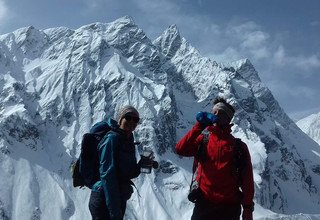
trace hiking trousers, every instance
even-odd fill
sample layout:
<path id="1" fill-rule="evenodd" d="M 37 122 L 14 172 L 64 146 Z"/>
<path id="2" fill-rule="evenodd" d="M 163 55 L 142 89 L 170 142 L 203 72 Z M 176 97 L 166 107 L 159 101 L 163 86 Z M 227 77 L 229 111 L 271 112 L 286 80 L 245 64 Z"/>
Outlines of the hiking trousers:
<path id="1" fill-rule="evenodd" d="M 89 203 L 89 208 L 92 218 L 92 220 L 111 220 L 109 213 L 109 211 L 106 205 L 105 195 L 104 194 L 103 190 L 102 190 L 98 192 L 92 191 L 91 192 Z M 126 205 L 126 201 L 123 201 L 121 205 L 121 210 L 123 214 L 125 213 Z"/>
<path id="2" fill-rule="evenodd" d="M 240 219 L 241 211 L 241 205 L 239 204 L 231 204 L 233 205 L 227 204 L 229 205 L 214 204 L 210 202 L 206 201 L 196 201 L 195 205 L 191 219 L 192 220 L 238 220 Z"/>

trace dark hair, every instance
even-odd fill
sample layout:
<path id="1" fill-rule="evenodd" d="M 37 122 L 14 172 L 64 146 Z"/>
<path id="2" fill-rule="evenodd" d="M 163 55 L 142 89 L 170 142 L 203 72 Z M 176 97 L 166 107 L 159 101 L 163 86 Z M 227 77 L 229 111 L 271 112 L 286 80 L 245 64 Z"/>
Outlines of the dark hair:
<path id="1" fill-rule="evenodd" d="M 234 110 L 233 106 L 228 103 L 227 102 L 224 98 L 220 97 L 216 97 L 214 101 L 214 105 L 220 102 L 225 104 L 227 107 L 231 109 L 234 114 L 235 112 L 235 108 Z"/>

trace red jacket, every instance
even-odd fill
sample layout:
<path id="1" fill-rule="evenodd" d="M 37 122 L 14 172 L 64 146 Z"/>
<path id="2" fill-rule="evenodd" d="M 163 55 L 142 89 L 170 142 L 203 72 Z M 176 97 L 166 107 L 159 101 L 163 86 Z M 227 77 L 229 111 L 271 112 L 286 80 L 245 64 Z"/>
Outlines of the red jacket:
<path id="1" fill-rule="evenodd" d="M 229 127 L 222 129 L 216 126 L 210 126 L 206 128 L 210 133 L 209 139 L 206 152 L 206 160 L 203 162 L 199 161 L 197 179 L 200 188 L 204 195 L 205 199 L 220 204 L 232 204 L 241 203 L 248 206 L 253 204 L 254 188 L 253 174 L 251 160 L 247 146 L 243 142 L 243 151 L 248 159 L 241 175 L 242 185 L 241 187 L 242 195 L 241 199 L 237 175 L 234 172 L 235 167 L 233 146 L 235 145 L 235 140 L 231 133 L 231 124 Z M 194 126 L 176 145 L 176 151 L 179 155 L 186 156 L 196 156 L 198 147 L 201 144 L 203 136 L 201 133 L 203 129 L 198 122 Z"/>

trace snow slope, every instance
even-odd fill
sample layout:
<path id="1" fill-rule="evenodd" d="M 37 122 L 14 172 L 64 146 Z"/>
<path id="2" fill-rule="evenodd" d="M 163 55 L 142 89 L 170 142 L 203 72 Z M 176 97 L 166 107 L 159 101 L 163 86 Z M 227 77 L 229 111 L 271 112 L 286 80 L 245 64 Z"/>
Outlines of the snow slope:
<path id="1" fill-rule="evenodd" d="M 319 113 L 310 115 L 310 116 L 304 118 L 299 120 L 296 124 L 297 124 L 299 128 L 309 136 L 320 145 L 320 111 Z"/>
<path id="2" fill-rule="evenodd" d="M 320 201 L 320 147 L 300 130 L 287 116 L 266 86 L 261 81 L 258 74 L 249 60 L 245 59 L 233 63 L 221 64 L 204 57 L 181 36 L 176 26 L 171 26 L 158 38 L 152 42 L 140 28 L 136 26 L 131 18 L 127 16 L 107 24 L 99 23 L 90 24 L 73 31 L 63 27 L 40 30 L 33 27 L 26 27 L 0 37 L 0 177 L 0 219 L 89 219 L 90 215 L 87 207 L 90 190 L 73 189 L 69 165 L 79 156 L 81 136 L 95 123 L 109 116 L 114 117 L 118 109 L 127 104 L 135 105 L 143 117 L 134 137 L 142 143 L 137 149 L 137 157 L 143 146 L 152 147 L 156 153 L 156 158 L 160 163 L 160 168 L 149 175 L 142 175 L 135 180 L 140 197 L 136 191 L 128 203 L 125 219 L 190 219 L 193 205 L 186 198 L 190 181 L 192 159 L 178 157 L 174 152 L 175 142 L 193 126 L 195 113 L 200 110 L 210 110 L 213 98 L 218 95 L 224 96 L 238 109 L 234 119 L 233 133 L 248 144 L 253 161 L 256 192 L 255 196 L 256 210 L 254 214 L 255 219 L 319 219 Z"/>

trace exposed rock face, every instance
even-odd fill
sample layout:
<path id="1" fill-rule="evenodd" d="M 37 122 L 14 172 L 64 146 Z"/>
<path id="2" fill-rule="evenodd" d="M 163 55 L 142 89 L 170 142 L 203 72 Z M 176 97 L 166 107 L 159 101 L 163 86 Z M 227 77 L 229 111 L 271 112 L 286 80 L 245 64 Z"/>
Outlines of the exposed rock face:
<path id="1" fill-rule="evenodd" d="M 181 36 L 176 26 L 171 26 L 157 39 L 153 42 L 134 23 L 130 17 L 125 17 L 108 24 L 96 23 L 73 30 L 65 28 L 55 28 L 44 30 L 38 30 L 33 27 L 23 28 L 0 37 L 0 198 L 0 219 L 39 219 L 49 216 L 53 219 L 86 219 L 90 218 L 87 206 L 89 190 L 73 189 L 69 167 L 79 154 L 82 135 L 95 123 L 107 117 L 114 117 L 118 109 L 127 104 L 136 106 L 143 118 L 134 137 L 142 143 L 138 151 L 144 146 L 154 148 L 161 167 L 151 175 L 138 177 L 135 181 L 141 197 L 135 193 L 128 204 L 127 219 L 156 219 L 159 215 L 164 219 L 189 219 L 193 206 L 186 199 L 191 173 L 191 160 L 179 158 L 174 152 L 175 143 L 193 125 L 196 112 L 202 110 L 210 111 L 212 99 L 218 95 L 227 98 L 236 108 L 233 133 L 248 144 L 253 163 L 256 186 L 255 202 L 265 208 L 278 213 L 317 213 L 320 208 L 320 187 L 319 146 L 304 134 L 288 117 L 268 89 L 264 86 L 250 61 L 245 59 L 231 64 L 219 64 L 204 57 Z"/>

